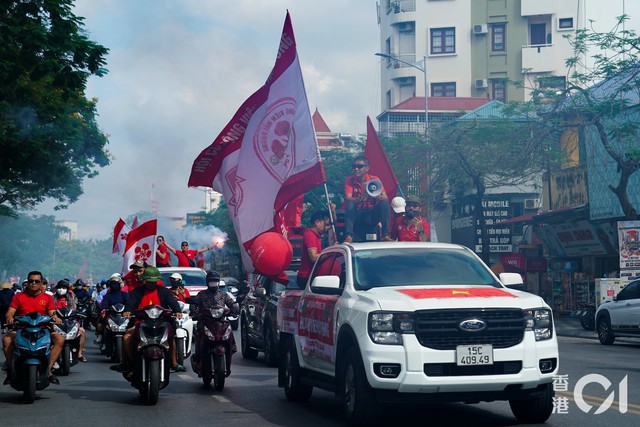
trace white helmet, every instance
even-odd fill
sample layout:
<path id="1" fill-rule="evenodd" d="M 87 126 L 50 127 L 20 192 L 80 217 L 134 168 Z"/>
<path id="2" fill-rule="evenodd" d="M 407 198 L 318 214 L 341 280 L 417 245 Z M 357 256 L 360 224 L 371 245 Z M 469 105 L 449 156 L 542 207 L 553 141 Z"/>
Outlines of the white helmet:
<path id="1" fill-rule="evenodd" d="M 398 196 L 393 198 L 391 202 L 391 206 L 393 209 L 395 213 L 404 213 L 406 204 L 405 199 L 402 197 Z"/>
<path id="2" fill-rule="evenodd" d="M 181 274 L 176 272 L 170 276 L 170 280 L 171 279 L 182 281 L 183 279 Z"/>

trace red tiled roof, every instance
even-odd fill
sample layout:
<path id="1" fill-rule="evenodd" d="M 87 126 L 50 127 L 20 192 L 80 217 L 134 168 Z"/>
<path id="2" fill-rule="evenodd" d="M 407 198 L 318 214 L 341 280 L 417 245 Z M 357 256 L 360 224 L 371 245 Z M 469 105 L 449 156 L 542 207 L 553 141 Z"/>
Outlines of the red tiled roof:
<path id="1" fill-rule="evenodd" d="M 471 111 L 491 101 L 490 99 L 483 97 L 428 97 L 428 107 L 429 111 Z M 389 111 L 399 110 L 420 111 L 424 111 L 424 97 L 414 97 L 404 101 L 389 109 Z"/>
<path id="2" fill-rule="evenodd" d="M 314 113 L 313 112 L 312 119 L 313 123 L 316 133 L 321 132 L 326 132 L 330 133 L 331 131 L 328 126 L 319 112 L 317 108 L 316 109 Z"/>

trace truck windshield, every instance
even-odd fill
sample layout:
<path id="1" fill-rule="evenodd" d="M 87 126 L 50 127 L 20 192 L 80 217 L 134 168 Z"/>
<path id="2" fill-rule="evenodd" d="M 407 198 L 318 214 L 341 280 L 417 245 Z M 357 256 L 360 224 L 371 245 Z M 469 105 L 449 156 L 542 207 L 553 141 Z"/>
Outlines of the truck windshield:
<path id="1" fill-rule="evenodd" d="M 501 287 L 488 270 L 481 262 L 463 249 L 423 248 L 383 248 L 385 249 L 363 250 L 355 252 L 353 256 L 354 282 L 356 289 L 363 290 L 380 287 L 420 285 L 439 286 L 464 285 L 475 285 Z"/>

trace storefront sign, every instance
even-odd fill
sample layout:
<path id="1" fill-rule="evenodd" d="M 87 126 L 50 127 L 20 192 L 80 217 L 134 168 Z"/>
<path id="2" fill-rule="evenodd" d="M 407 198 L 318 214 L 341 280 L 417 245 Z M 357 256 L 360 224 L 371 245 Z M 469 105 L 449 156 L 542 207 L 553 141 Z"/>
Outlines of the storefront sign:
<path id="1" fill-rule="evenodd" d="M 598 255 L 611 255 L 615 254 L 615 248 L 612 242 L 611 235 L 607 230 L 608 224 L 592 224 L 586 220 L 559 224 L 547 224 L 534 230 L 549 252 L 552 257 L 576 257 Z"/>
<path id="2" fill-rule="evenodd" d="M 620 260 L 620 278 L 633 280 L 640 277 L 640 221 L 618 221 L 618 236 Z"/>

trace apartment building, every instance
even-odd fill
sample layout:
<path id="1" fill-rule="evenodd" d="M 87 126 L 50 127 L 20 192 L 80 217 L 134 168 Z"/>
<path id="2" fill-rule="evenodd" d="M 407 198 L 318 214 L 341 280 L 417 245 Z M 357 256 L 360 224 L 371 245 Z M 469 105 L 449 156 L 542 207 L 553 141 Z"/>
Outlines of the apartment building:
<path id="1" fill-rule="evenodd" d="M 381 112 L 378 117 L 380 133 L 387 135 L 424 130 L 425 125 L 432 125 L 458 117 L 446 100 L 431 101 L 435 98 L 466 98 L 470 101 L 462 104 L 477 106 L 483 103 L 479 100 L 521 101 L 531 99 L 531 89 L 541 87 L 564 87 L 568 71 L 564 61 L 572 55 L 571 45 L 564 35 L 575 35 L 577 29 L 588 27 L 600 31 L 608 31 L 614 27 L 617 17 L 625 13 L 631 17 L 625 29 L 640 29 L 640 2 L 629 0 L 383 0 L 378 5 L 381 64 Z M 521 86 L 509 84 L 509 81 L 521 82 Z M 412 105 L 415 109 L 407 110 L 406 105 Z M 590 53 L 584 56 L 588 63 Z"/>

